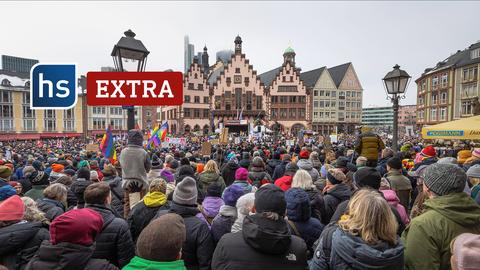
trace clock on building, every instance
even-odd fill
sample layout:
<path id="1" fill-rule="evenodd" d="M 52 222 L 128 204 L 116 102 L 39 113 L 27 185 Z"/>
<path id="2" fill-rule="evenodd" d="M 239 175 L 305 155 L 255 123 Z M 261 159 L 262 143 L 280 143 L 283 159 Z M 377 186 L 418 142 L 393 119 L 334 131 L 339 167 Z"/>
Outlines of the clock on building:
<path id="1" fill-rule="evenodd" d="M 235 84 L 239 84 L 242 83 L 242 79 L 241 75 L 234 75 L 234 82 Z"/>

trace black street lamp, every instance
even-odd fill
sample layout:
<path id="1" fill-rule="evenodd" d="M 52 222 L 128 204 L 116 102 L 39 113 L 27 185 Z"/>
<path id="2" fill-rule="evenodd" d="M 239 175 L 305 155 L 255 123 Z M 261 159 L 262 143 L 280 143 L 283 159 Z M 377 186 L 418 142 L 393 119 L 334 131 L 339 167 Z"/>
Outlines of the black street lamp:
<path id="1" fill-rule="evenodd" d="M 141 72 L 145 70 L 146 63 L 147 57 L 150 52 L 146 48 L 143 43 L 139 40 L 134 38 L 136 34 L 130 29 L 124 32 L 125 36 L 120 39 L 114 47 L 111 54 L 116 70 L 121 72 L 128 71 L 134 71 Z M 123 106 L 123 108 L 127 109 L 127 129 L 129 130 L 134 129 L 135 125 L 135 117 L 134 106 Z M 134 64 L 137 63 L 136 66 L 129 70 L 126 66 L 131 66 L 130 63 Z"/>
<path id="2" fill-rule="evenodd" d="M 400 67 L 398 64 L 393 67 L 393 70 L 387 73 L 383 79 L 387 94 L 388 99 L 390 99 L 393 104 L 393 139 L 393 143 L 392 147 L 394 151 L 398 151 L 398 117 L 399 103 L 399 99 L 405 97 L 405 92 L 411 77 L 406 71 L 400 69 Z"/>

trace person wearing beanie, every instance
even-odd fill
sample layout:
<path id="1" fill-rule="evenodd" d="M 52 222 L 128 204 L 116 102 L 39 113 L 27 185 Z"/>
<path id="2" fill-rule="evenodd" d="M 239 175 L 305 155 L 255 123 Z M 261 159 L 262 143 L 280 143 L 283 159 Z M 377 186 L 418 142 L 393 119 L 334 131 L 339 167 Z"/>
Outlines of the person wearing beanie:
<path id="1" fill-rule="evenodd" d="M 51 165 L 52 172 L 51 170 L 49 177 L 49 182 L 54 182 L 60 177 L 64 175 L 64 170 L 65 166 L 59 163 L 55 163 Z"/>
<path id="2" fill-rule="evenodd" d="M 180 259 L 181 255 L 182 246 L 186 239 L 186 227 L 183 218 L 176 214 L 166 214 L 152 221 L 141 233 L 136 245 L 137 255 L 122 270 L 154 269 L 163 270 L 185 270 L 186 268 L 183 260 Z"/>
<path id="3" fill-rule="evenodd" d="M 92 210 L 101 215 L 104 222 L 101 231 L 96 237 L 96 246 L 92 258 L 105 259 L 114 265 L 121 269 L 124 266 L 134 257 L 135 253 L 134 246 L 128 224 L 123 218 L 119 217 L 118 213 L 114 212 L 110 205 L 111 201 L 111 191 L 109 185 L 104 182 L 98 182 L 90 185 L 86 188 L 84 194 L 85 204 L 85 208 Z"/>
<path id="4" fill-rule="evenodd" d="M 296 163 L 300 170 L 301 169 L 307 171 L 310 175 L 312 179 L 312 182 L 317 182 L 315 181 L 319 180 L 320 176 L 319 172 L 313 166 L 313 164 L 311 160 L 309 160 L 309 155 L 311 154 L 307 151 L 309 150 L 302 150 L 300 153 L 300 160 Z M 302 156 L 303 153 L 303 158 Z"/>
<path id="5" fill-rule="evenodd" d="M 464 168 L 468 169 L 470 167 L 477 164 L 480 164 L 480 148 L 474 148 L 471 153 L 471 156 L 467 159 L 465 160 L 464 165 L 463 163 Z"/>
<path id="6" fill-rule="evenodd" d="M 291 162 L 286 165 L 285 170 L 284 176 L 281 177 L 276 180 L 274 184 L 284 191 L 285 193 L 291 187 L 293 179 L 293 177 L 298 170 L 300 169 L 298 167 L 295 163 Z"/>
<path id="7" fill-rule="evenodd" d="M 272 182 L 271 177 L 266 171 L 265 164 L 262 158 L 260 157 L 254 157 L 252 161 L 251 165 L 249 169 L 248 178 L 252 185 L 258 188 L 264 184 Z"/>
<path id="8" fill-rule="evenodd" d="M 463 192 L 467 181 L 467 176 L 464 170 L 457 165 L 449 164 L 434 164 L 427 167 L 425 172 L 423 189 L 428 198 L 424 203 L 424 212 L 420 215 L 411 220 L 410 224 L 404 232 L 402 236 L 405 247 L 405 261 L 407 269 L 449 269 L 451 253 L 450 250 L 450 243 L 455 237 L 463 233 L 469 233 L 480 234 L 480 206 L 473 201 L 470 196 Z"/>
<path id="9" fill-rule="evenodd" d="M 24 196 L 30 197 L 31 198 L 36 201 L 37 200 L 43 198 L 43 190 L 50 184 L 48 180 L 49 176 L 43 171 L 41 171 L 29 168 L 26 175 L 24 176 L 28 179 L 32 186 L 30 190 L 26 192 Z"/>
<path id="10" fill-rule="evenodd" d="M 363 156 L 367 158 L 368 162 L 367 161 L 367 166 L 376 168 L 379 154 L 385 147 L 383 140 L 376 134 L 372 132 L 371 128 L 367 127 L 362 127 L 361 132 L 355 143 L 355 150 L 359 156 Z"/>
<path id="11" fill-rule="evenodd" d="M 159 177 L 165 180 L 167 184 L 166 193 L 165 193 L 169 199 L 170 201 L 171 199 L 171 195 L 173 195 L 173 192 L 175 188 L 175 177 L 173 173 L 169 170 L 168 169 L 164 169 Z"/>
<path id="12" fill-rule="evenodd" d="M 232 185 L 236 185 L 241 186 L 245 194 L 246 193 L 255 192 L 256 188 L 257 187 L 253 187 L 248 181 L 248 170 L 242 167 L 241 167 L 237 169 L 235 173 L 235 180 Z"/>
<path id="13" fill-rule="evenodd" d="M 169 210 L 158 211 L 155 217 L 155 219 L 168 213 L 174 213 L 179 215 L 182 217 L 185 224 L 186 232 L 186 239 L 182 246 L 182 256 L 181 258 L 184 262 L 187 269 L 192 270 L 207 270 L 211 269 L 211 260 L 215 245 L 211 234 L 207 224 L 196 216 L 199 212 L 197 205 L 197 199 L 198 193 L 197 188 L 197 184 L 194 178 L 188 176 L 176 185 L 171 205 Z"/>
<path id="14" fill-rule="evenodd" d="M 279 188 L 272 184 L 267 184 L 258 189 L 255 193 L 254 209 L 255 214 L 246 216 L 243 223 L 243 227 L 241 231 L 234 233 L 227 233 L 220 239 L 213 255 L 212 268 L 217 270 L 238 269 L 245 268 L 245 262 L 254 262 L 247 267 L 253 270 L 275 269 L 280 270 L 287 269 L 291 270 L 300 269 L 304 270 L 308 268 L 307 261 L 307 247 L 304 241 L 297 236 L 292 235 L 284 218 L 287 208 L 284 192 Z"/>
<path id="15" fill-rule="evenodd" d="M 117 171 L 113 164 L 108 164 L 104 166 L 102 172 L 104 176 L 103 182 L 109 184 L 111 191 L 112 198 L 110 206 L 122 217 L 124 217 L 124 207 L 123 203 L 124 199 L 124 191 L 122 187 L 122 181 L 121 177 L 117 176 Z"/>
<path id="16" fill-rule="evenodd" d="M 455 238 L 450 245 L 451 249 L 452 256 L 450 260 L 451 264 L 452 270 L 470 270 L 477 269 L 480 264 L 480 256 L 478 256 L 480 253 L 480 234 L 463 233 Z"/>
<path id="17" fill-rule="evenodd" d="M 0 203 L 0 240 L 2 244 L 0 248 L 0 265 L 4 265 L 8 269 L 24 269 L 29 260 L 37 251 L 42 241 L 49 239 L 48 229 L 40 222 L 28 222 L 24 220 L 25 206 L 21 198 L 17 195 L 13 195 Z"/>
<path id="18" fill-rule="evenodd" d="M 122 170 L 122 186 L 126 191 L 124 195 L 127 201 L 129 193 L 133 193 L 140 192 L 141 199 L 147 192 L 148 188 L 147 172 L 149 172 L 151 167 L 150 157 L 143 147 L 143 133 L 139 130 L 133 129 L 128 132 L 128 145 L 121 152 L 119 158 Z M 127 216 L 130 209 L 129 203 L 125 203 L 124 211 L 124 215 Z"/>
<path id="19" fill-rule="evenodd" d="M 90 172 L 90 180 L 93 182 L 99 182 L 100 180 L 99 181 L 99 176 L 97 172 L 98 171 L 92 170 Z"/>
<path id="20" fill-rule="evenodd" d="M 12 171 L 10 167 L 4 165 L 0 165 L 0 185 L 6 185 L 6 182 L 8 182 L 10 178 L 11 174 L 12 176 Z"/>
<path id="21" fill-rule="evenodd" d="M 36 202 L 39 209 L 40 210 L 45 213 L 45 217 L 50 221 L 52 221 L 57 217 L 62 214 L 66 211 L 67 195 L 67 189 L 65 185 L 59 183 L 55 183 L 47 187 L 43 192 L 44 198 L 37 200 Z"/>
<path id="22" fill-rule="evenodd" d="M 271 176 L 273 176 L 274 171 L 276 167 L 277 166 L 281 164 L 282 162 L 280 159 L 280 153 L 279 151 L 275 151 L 273 154 L 273 155 L 272 159 L 268 160 L 266 166 L 266 172 Z"/>
<path id="23" fill-rule="evenodd" d="M 291 156 L 288 154 L 283 154 L 282 157 L 282 162 L 278 165 L 276 166 L 272 176 L 272 180 L 275 181 L 280 178 L 284 176 L 285 172 L 286 165 L 291 162 Z"/>
<path id="24" fill-rule="evenodd" d="M 320 171 L 322 166 L 322 164 L 319 158 L 319 153 L 316 151 L 314 151 L 310 153 L 310 157 L 309 158 L 312 163 L 314 168 L 318 171 Z"/>
<path id="25" fill-rule="evenodd" d="M 390 185 L 390 189 L 393 190 L 398 197 L 402 206 L 406 209 L 409 209 L 411 198 L 412 185 L 410 179 L 403 175 L 402 172 L 403 167 L 402 162 L 398 157 L 391 157 L 387 162 L 387 174 L 384 175 L 384 177 Z"/>
<path id="26" fill-rule="evenodd" d="M 480 206 L 480 164 L 478 164 L 471 167 L 467 170 L 466 174 L 468 178 L 468 182 L 471 187 L 471 196 Z"/>
<path id="27" fill-rule="evenodd" d="M 319 238 L 324 226 L 320 222 L 318 219 L 311 217 L 311 210 L 310 199 L 307 193 L 302 188 L 292 188 L 285 192 L 285 198 L 287 205 L 287 224 L 292 234 L 302 238 L 305 242 L 309 251 L 309 260 L 313 255 L 313 243 Z"/>
<path id="28" fill-rule="evenodd" d="M 84 198 L 84 192 L 87 186 L 88 186 L 93 183 L 90 179 L 90 172 L 89 168 L 85 167 L 81 167 L 77 172 L 77 177 L 70 187 L 70 191 L 74 194 L 77 200 L 76 206 L 72 207 L 78 209 L 79 209 L 83 208 L 85 203 Z M 69 206 L 71 208 L 72 208 L 70 204 Z"/>
<path id="29" fill-rule="evenodd" d="M 226 186 L 230 186 L 235 180 L 235 173 L 238 168 L 239 168 L 238 161 L 235 157 L 235 154 L 233 157 L 229 159 L 227 163 L 224 164 L 221 170 L 221 175 L 224 180 Z"/>
<path id="30" fill-rule="evenodd" d="M 328 224 L 330 221 L 336 210 L 338 205 L 343 202 L 349 200 L 352 194 L 351 190 L 346 184 L 347 179 L 345 174 L 340 169 L 336 168 L 329 168 L 327 174 L 326 185 L 323 192 L 324 209 L 320 209 L 321 219 L 320 219 L 323 224 Z"/>
<path id="31" fill-rule="evenodd" d="M 24 194 L 32 189 L 32 184 L 30 180 L 29 180 L 35 172 L 36 175 L 37 171 L 33 166 L 29 165 L 28 165 L 23 168 L 23 178 L 19 179 L 18 181 L 22 184 L 23 190 L 23 194 Z"/>
<path id="32" fill-rule="evenodd" d="M 0 187 L 0 202 L 5 200 L 14 195 L 18 195 L 16 190 L 12 186 L 7 184 L 7 185 Z"/>
<path id="33" fill-rule="evenodd" d="M 212 184 L 208 186 L 205 197 L 201 205 L 198 206 L 200 213 L 196 216 L 204 221 L 210 228 L 214 218 L 216 217 L 220 210 L 220 209 L 224 204 L 222 197 L 222 185 L 216 183 L 212 183 Z"/>
<path id="34" fill-rule="evenodd" d="M 459 150 L 457 154 L 457 158 L 458 164 L 463 165 L 466 161 L 468 159 L 472 156 L 472 152 L 469 150 Z"/>
<path id="35" fill-rule="evenodd" d="M 231 228 L 237 217 L 237 212 L 236 205 L 237 201 L 244 193 L 243 189 L 237 185 L 232 185 L 224 190 L 222 197 L 225 204 L 221 206 L 218 214 L 213 220 L 212 224 L 211 229 L 213 240 L 217 243 L 223 235 L 230 232 Z"/>
<path id="36" fill-rule="evenodd" d="M 151 181 L 149 187 L 149 191 L 140 202 L 133 207 L 127 219 L 132 237 L 133 241 L 136 242 L 138 237 L 142 231 L 156 215 L 160 211 L 169 209 L 169 205 L 167 201 L 166 191 L 167 187 L 167 184 L 165 180 L 161 178 L 156 178 Z"/>
<path id="37" fill-rule="evenodd" d="M 197 163 L 196 166 L 196 173 L 197 175 L 201 174 L 204 170 L 205 168 L 205 164 L 203 163 Z"/>
<path id="38" fill-rule="evenodd" d="M 151 163 L 151 168 L 149 172 L 148 173 L 147 178 L 148 178 L 150 182 L 152 179 L 160 177 L 160 175 L 163 170 L 163 163 L 161 159 L 156 155 L 155 154 L 152 156 Z"/>
<path id="39" fill-rule="evenodd" d="M 237 207 L 237 218 L 231 228 L 231 232 L 233 233 L 241 231 L 243 226 L 243 222 L 246 216 L 250 215 L 254 207 L 254 203 L 255 195 L 254 193 L 247 193 L 243 195 L 237 200 L 236 209 Z"/>
<path id="40" fill-rule="evenodd" d="M 251 164 L 251 157 L 249 152 L 243 152 L 242 154 L 242 158 L 239 162 L 239 166 L 248 170 Z"/>
<path id="41" fill-rule="evenodd" d="M 113 270 L 118 268 L 103 259 L 97 259 L 92 257 L 95 249 L 95 241 L 102 230 L 103 222 L 101 215 L 90 209 L 76 209 L 67 212 L 61 215 L 54 220 L 50 226 L 50 241 L 43 241 L 37 253 L 31 260 L 25 269 L 30 270 L 57 269 L 70 269 L 74 270 L 89 269 Z"/>

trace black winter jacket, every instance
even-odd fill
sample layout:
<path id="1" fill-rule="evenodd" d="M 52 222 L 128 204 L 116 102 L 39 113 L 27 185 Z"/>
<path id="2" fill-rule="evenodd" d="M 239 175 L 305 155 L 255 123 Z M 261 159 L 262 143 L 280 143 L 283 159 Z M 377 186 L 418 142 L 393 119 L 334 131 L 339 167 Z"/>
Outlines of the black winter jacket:
<path id="1" fill-rule="evenodd" d="M 155 219 L 166 213 L 175 213 L 183 217 L 186 229 L 186 240 L 182 247 L 182 257 L 188 270 L 207 270 L 211 269 L 211 261 L 213 252 L 215 248 L 212 236 L 207 224 L 196 216 L 199 212 L 196 206 L 190 206 L 182 205 L 172 202 L 170 210 L 166 211 L 158 211 Z"/>
<path id="2" fill-rule="evenodd" d="M 132 240 L 127 222 L 123 219 L 115 217 L 114 213 L 110 207 L 103 205 L 98 205 L 94 204 L 84 206 L 96 211 L 102 216 L 104 223 L 101 233 L 96 238 L 96 247 L 94 252 L 92 258 L 105 259 L 116 266 L 121 268 L 130 262 L 130 261 L 135 255 L 134 245 Z"/>
<path id="3" fill-rule="evenodd" d="M 136 242 L 141 232 L 150 222 L 154 218 L 158 211 L 167 210 L 170 208 L 168 202 L 164 205 L 157 207 L 147 207 L 143 200 L 137 204 L 133 208 L 130 212 L 127 220 L 132 238 L 133 242 Z"/>
<path id="4" fill-rule="evenodd" d="M 276 166 L 273 173 L 272 180 L 275 181 L 279 178 L 283 177 L 285 173 L 285 171 L 286 165 L 291 161 L 282 161 L 281 163 Z"/>
<path id="5" fill-rule="evenodd" d="M 122 178 L 118 177 L 110 176 L 104 176 L 103 181 L 109 184 L 111 191 L 112 199 L 111 203 L 111 207 L 117 212 L 120 217 L 124 217 L 124 191 L 121 184 L 122 182 Z"/>
<path id="6" fill-rule="evenodd" d="M 230 231 L 237 217 L 237 208 L 227 205 L 222 205 L 217 216 L 213 220 L 211 227 L 211 232 L 215 243 L 219 243 L 218 242 L 224 234 L 232 232 Z"/>
<path id="7" fill-rule="evenodd" d="M 328 224 L 329 223 L 337 208 L 340 203 L 350 199 L 351 195 L 351 191 L 349 187 L 342 183 L 337 185 L 331 189 L 327 191 L 323 197 L 324 203 L 324 211 L 322 214 L 322 219 L 321 219 L 324 224 Z"/>
<path id="8" fill-rule="evenodd" d="M 36 201 L 39 210 L 40 210 L 45 213 L 45 217 L 50 221 L 52 221 L 57 217 L 65 212 L 65 207 L 61 202 L 54 200 L 46 198 L 44 198 Z"/>
<path id="9" fill-rule="evenodd" d="M 0 228 L 0 265 L 6 266 L 7 268 L 12 270 L 23 269 L 35 254 L 43 240 L 49 240 L 49 231 L 44 224 L 37 222 L 25 222 L 11 225 L 6 227 Z"/>
<path id="10" fill-rule="evenodd" d="M 289 231 L 286 223 L 283 219 L 276 221 L 268 220 L 256 214 L 254 215 L 245 217 L 242 231 L 235 233 L 229 233 L 223 236 L 216 247 L 213 257 L 212 265 L 212 269 L 219 270 L 264 270 L 268 269 L 283 270 L 303 270 L 308 269 L 307 262 L 307 249 L 304 241 L 300 238 L 296 236 L 292 236 Z"/>
<path id="11" fill-rule="evenodd" d="M 267 162 L 266 170 L 267 172 L 271 177 L 274 173 L 274 171 L 276 167 L 277 166 L 283 163 L 282 162 L 282 161 L 278 159 L 272 159 Z M 275 178 L 274 180 L 276 180 Z"/>
<path id="12" fill-rule="evenodd" d="M 221 171 L 221 175 L 224 180 L 225 184 L 227 187 L 231 185 L 235 180 L 235 175 L 236 171 L 239 167 L 239 165 L 233 161 L 229 161 L 228 163 L 224 164 L 224 165 Z"/>
<path id="13" fill-rule="evenodd" d="M 109 270 L 118 270 L 118 268 L 107 261 L 103 259 L 93 259 L 92 256 L 95 246 L 84 246 L 65 242 L 53 245 L 48 241 L 44 241 L 41 245 L 37 254 L 28 264 L 26 270 L 43 270 L 47 269 L 52 270 Z"/>

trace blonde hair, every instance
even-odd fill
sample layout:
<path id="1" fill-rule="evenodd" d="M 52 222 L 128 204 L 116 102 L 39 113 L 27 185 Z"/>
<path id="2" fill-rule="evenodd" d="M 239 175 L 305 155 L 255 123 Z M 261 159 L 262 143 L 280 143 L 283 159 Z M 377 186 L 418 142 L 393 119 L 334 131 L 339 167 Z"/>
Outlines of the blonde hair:
<path id="1" fill-rule="evenodd" d="M 209 160 L 206 164 L 204 168 L 203 172 L 213 172 L 217 174 L 221 174 L 220 173 L 217 163 L 213 160 Z"/>
<path id="2" fill-rule="evenodd" d="M 297 187 L 306 190 L 310 189 L 313 187 L 313 183 L 311 175 L 305 170 L 301 169 L 299 169 L 295 174 L 293 178 L 291 187 L 293 188 Z"/>
<path id="3" fill-rule="evenodd" d="M 480 178 L 474 177 L 468 177 L 469 181 L 472 185 L 473 186 L 480 184 Z"/>
<path id="4" fill-rule="evenodd" d="M 35 222 L 50 223 L 43 212 L 38 209 L 36 202 L 32 199 L 28 197 L 21 197 L 22 200 L 25 206 L 25 210 L 23 219 L 29 222 Z"/>
<path id="5" fill-rule="evenodd" d="M 56 200 L 62 202 L 66 202 L 67 196 L 67 189 L 65 185 L 58 183 L 54 183 L 56 184 L 49 185 L 43 192 L 44 197 L 48 198 L 49 199 Z"/>
<path id="6" fill-rule="evenodd" d="M 350 199 L 348 206 L 348 217 L 345 219 L 338 222 L 341 229 L 353 235 L 361 237 L 367 244 L 372 245 L 376 244 L 381 241 L 384 241 L 394 246 L 397 242 L 397 234 L 398 224 L 394 215 L 387 202 L 377 191 L 369 189 L 361 189 Z"/>

